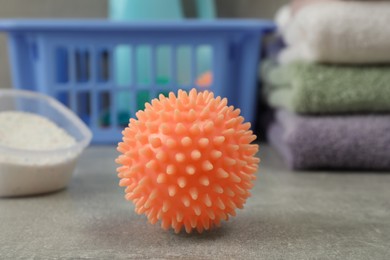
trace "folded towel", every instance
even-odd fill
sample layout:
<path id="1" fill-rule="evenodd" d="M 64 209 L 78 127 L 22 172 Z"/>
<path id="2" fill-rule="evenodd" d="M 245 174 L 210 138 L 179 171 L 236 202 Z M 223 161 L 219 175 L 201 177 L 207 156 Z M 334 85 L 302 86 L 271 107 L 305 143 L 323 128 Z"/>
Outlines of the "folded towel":
<path id="1" fill-rule="evenodd" d="M 342 116 L 325 116 L 321 117 L 307 116 L 299 116 L 282 110 L 278 110 L 275 116 L 276 119 L 268 130 L 268 140 L 282 156 L 290 168 L 295 169 L 319 169 L 323 168 L 344 169 L 372 169 L 381 170 L 390 169 L 390 115 Z"/>
<path id="2" fill-rule="evenodd" d="M 286 29 L 284 36 L 286 42 L 289 47 L 281 53 L 279 60 L 282 63 L 287 63 L 293 60 L 300 60 L 320 62 L 341 63 L 379 63 L 390 62 L 390 2 L 375 1 L 363 2 L 357 2 L 331 1 L 304 6 L 293 18 L 291 23 Z"/>
<path id="3" fill-rule="evenodd" d="M 278 66 L 269 61 L 262 64 L 262 76 L 266 83 L 264 86 L 264 92 L 269 105 L 276 107 L 282 107 L 294 112 L 306 114 L 327 114 L 361 112 L 390 112 L 390 66 L 351 66 L 325 65 L 308 63 L 296 62 L 284 65 Z"/>
<path id="4" fill-rule="evenodd" d="M 290 5 L 284 5 L 277 11 L 275 15 L 275 19 L 274 19 L 277 26 L 277 30 L 279 34 L 284 34 L 287 29 L 287 28 L 291 22 L 292 16 L 291 8 Z"/>
<path id="5" fill-rule="evenodd" d="M 325 2 L 336 1 L 340 1 L 338 0 L 292 0 L 290 5 L 291 7 L 291 11 L 292 15 L 294 15 L 298 13 L 299 11 L 308 6 L 314 4 Z"/>

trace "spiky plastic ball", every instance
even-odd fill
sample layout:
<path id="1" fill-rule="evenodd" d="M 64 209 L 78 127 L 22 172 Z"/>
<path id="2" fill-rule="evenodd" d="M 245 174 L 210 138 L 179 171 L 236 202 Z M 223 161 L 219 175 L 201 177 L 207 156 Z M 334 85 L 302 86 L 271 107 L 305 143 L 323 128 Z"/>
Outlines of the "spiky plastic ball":
<path id="1" fill-rule="evenodd" d="M 240 114 L 240 110 L 227 105 L 227 99 L 215 98 L 210 91 L 198 92 L 193 88 L 188 95 L 185 91 L 179 90 L 177 98 L 172 92 L 168 97 L 161 95 L 145 105 L 145 110 L 136 112 L 137 119 L 130 119 L 129 125 L 123 132 L 123 142 L 119 143 L 118 151 L 122 153 L 115 161 L 122 165 L 117 169 L 120 180 L 120 186 L 125 186 L 125 198 L 134 202 L 137 214 L 145 214 L 152 225 L 160 220 L 163 229 L 173 228 L 177 234 L 184 227 L 188 234 L 195 229 L 199 232 L 220 225 L 221 220 L 228 220 L 230 214 L 234 217 L 236 208 L 242 208 L 250 194 L 248 190 L 252 188 L 259 160 L 255 155 L 258 150 L 258 145 L 250 143 L 257 138 L 249 129 L 251 123 L 243 123 L 244 119 Z"/>

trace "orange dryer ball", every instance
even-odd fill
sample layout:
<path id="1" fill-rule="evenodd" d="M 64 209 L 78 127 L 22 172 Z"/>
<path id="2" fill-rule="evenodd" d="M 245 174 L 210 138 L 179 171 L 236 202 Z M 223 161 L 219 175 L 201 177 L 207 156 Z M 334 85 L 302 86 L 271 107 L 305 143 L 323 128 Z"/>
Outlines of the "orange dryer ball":
<path id="1" fill-rule="evenodd" d="M 116 161 L 121 166 L 117 169 L 120 180 L 119 185 L 125 187 L 125 198 L 132 201 L 135 205 L 137 214 L 145 214 L 150 222 L 154 224 L 160 220 L 162 228 L 168 230 L 171 226 L 177 234 L 184 227 L 187 233 L 191 233 L 195 228 L 200 233 L 220 224 L 221 220 L 228 220 L 229 215 L 235 216 L 236 208 L 242 208 L 250 194 L 249 189 L 253 188 L 253 182 L 259 161 L 255 156 L 258 150 L 258 145 L 250 143 L 257 138 L 250 129 L 250 123 L 243 123 L 244 119 L 240 114 L 240 110 L 227 105 L 227 98 L 215 97 L 210 91 L 198 92 L 193 88 L 188 94 L 184 91 L 179 90 L 177 98 L 171 91 L 168 98 L 162 95 L 145 105 L 145 110 L 136 112 L 137 119 L 130 119 L 129 125 L 123 132 L 123 142 L 119 143 L 118 150 L 121 154 Z"/>

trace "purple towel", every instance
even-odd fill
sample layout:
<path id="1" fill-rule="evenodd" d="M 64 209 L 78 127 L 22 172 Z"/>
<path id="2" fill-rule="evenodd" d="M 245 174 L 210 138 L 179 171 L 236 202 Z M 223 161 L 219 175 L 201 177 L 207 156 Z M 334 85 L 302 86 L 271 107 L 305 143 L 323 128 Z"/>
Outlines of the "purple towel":
<path id="1" fill-rule="evenodd" d="M 268 129 L 268 140 L 278 151 L 282 156 L 290 168 L 295 169 L 365 169 L 386 170 L 390 169 L 390 115 L 366 115 L 362 116 L 358 115 L 346 116 L 301 116 L 282 110 L 276 111 L 275 120 Z"/>

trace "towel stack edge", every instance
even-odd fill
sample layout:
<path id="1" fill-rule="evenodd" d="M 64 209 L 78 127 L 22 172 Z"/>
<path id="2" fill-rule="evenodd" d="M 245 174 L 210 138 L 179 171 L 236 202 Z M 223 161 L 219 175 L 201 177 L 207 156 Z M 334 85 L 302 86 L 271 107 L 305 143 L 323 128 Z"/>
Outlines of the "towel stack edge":
<path id="1" fill-rule="evenodd" d="M 390 2 L 348 2 L 332 0 L 309 5 L 293 15 L 286 6 L 277 13 L 284 19 L 276 18 L 283 21 L 279 29 L 279 34 L 276 38 L 279 46 L 280 38 L 288 45 L 275 55 L 274 47 L 272 54 L 262 65 L 260 74 L 263 81 L 262 92 L 265 100 L 275 111 L 274 119 L 267 129 L 268 140 L 279 153 L 289 168 L 297 170 L 315 169 L 378 170 L 390 170 L 390 26 L 390 15 Z M 369 15 L 375 15 L 375 19 L 367 22 Z"/>

